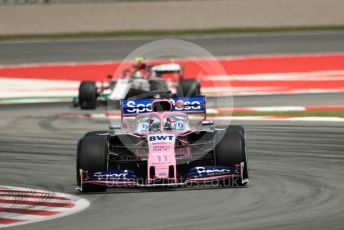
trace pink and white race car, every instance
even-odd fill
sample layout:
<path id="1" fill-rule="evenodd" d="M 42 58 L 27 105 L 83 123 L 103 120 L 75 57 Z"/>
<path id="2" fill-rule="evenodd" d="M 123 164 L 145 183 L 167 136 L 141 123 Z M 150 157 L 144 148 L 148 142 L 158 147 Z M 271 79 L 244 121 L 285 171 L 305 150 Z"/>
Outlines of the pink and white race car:
<path id="1" fill-rule="evenodd" d="M 238 126 L 216 127 L 212 121 L 206 120 L 206 103 L 204 95 L 199 97 L 157 99 L 121 100 L 121 126 L 111 125 L 109 131 L 95 131 L 87 133 L 78 143 L 77 154 L 77 190 L 83 192 L 106 191 L 107 188 L 116 187 L 147 187 L 184 186 L 198 184 L 209 184 L 219 186 L 245 186 L 248 182 L 248 173 L 244 127 Z M 191 120 L 189 116 L 201 118 L 198 122 Z"/>

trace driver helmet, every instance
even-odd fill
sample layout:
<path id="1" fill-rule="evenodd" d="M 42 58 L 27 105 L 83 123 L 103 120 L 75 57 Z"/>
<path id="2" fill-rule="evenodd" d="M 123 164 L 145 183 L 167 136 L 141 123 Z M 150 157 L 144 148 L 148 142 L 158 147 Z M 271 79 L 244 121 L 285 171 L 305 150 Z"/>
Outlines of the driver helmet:
<path id="1" fill-rule="evenodd" d="M 149 124 L 149 131 L 159 131 L 160 129 L 160 122 L 157 121 L 153 119 L 150 119 Z"/>
<path id="2" fill-rule="evenodd" d="M 135 59 L 135 61 L 139 63 L 144 61 L 145 60 L 143 56 L 136 56 Z"/>
<path id="3" fill-rule="evenodd" d="M 164 124 L 164 129 L 170 131 L 174 130 L 173 129 L 173 118 L 169 117 L 168 118 L 167 116 L 166 121 Z"/>
<path id="4" fill-rule="evenodd" d="M 135 58 L 135 62 L 136 62 L 135 66 L 136 70 L 140 70 L 147 69 L 147 66 L 145 62 L 144 63 L 145 59 L 143 56 L 138 56 L 136 57 Z"/>
<path id="5" fill-rule="evenodd" d="M 134 79 L 139 79 L 143 77 L 141 72 L 142 70 L 146 70 L 147 68 L 146 62 L 145 64 L 144 61 L 145 60 L 143 56 L 138 56 L 134 58 L 136 59 L 135 60 L 136 64 L 134 66 L 134 70 L 133 75 Z"/>

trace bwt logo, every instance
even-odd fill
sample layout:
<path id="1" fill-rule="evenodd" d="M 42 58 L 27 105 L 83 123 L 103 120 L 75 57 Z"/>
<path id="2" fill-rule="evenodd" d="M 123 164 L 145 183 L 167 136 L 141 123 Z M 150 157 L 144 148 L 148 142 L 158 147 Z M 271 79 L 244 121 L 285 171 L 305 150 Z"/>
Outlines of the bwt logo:
<path id="1" fill-rule="evenodd" d="M 149 140 L 150 142 L 161 141 L 172 141 L 174 140 L 174 136 L 172 135 L 152 135 L 154 136 L 149 136 Z"/>
<path id="2" fill-rule="evenodd" d="M 176 138 L 174 135 L 170 134 L 171 135 L 149 135 L 147 138 L 147 139 L 149 143 L 160 142 L 173 142 L 177 139 Z"/>

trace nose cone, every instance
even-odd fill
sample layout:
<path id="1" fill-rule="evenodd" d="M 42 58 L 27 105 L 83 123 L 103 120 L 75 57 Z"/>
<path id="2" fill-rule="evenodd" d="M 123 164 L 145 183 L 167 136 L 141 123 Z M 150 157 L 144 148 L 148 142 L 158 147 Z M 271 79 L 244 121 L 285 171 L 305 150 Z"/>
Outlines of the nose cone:
<path id="1" fill-rule="evenodd" d="M 149 174 L 149 178 L 154 179 L 173 179 L 175 174 L 170 172 L 172 166 L 173 169 L 174 168 L 176 164 L 175 154 L 170 153 L 166 152 L 156 152 L 153 154 L 149 155 L 148 162 L 148 168 L 150 169 Z M 171 148 L 174 146 L 170 146 Z"/>
<path id="2" fill-rule="evenodd" d="M 170 169 L 171 167 L 175 168 L 176 164 L 175 153 L 175 135 L 169 134 L 158 134 L 156 135 L 150 135 L 146 138 L 148 138 L 149 151 L 148 160 L 148 169 L 153 167 L 155 171 L 148 170 L 148 178 L 153 179 L 151 180 L 158 179 L 175 179 L 176 175 L 170 175 Z"/>
<path id="3" fill-rule="evenodd" d="M 169 171 L 168 167 L 156 167 L 155 170 L 155 177 L 158 179 L 168 179 L 169 177 L 169 172 L 167 171 Z"/>

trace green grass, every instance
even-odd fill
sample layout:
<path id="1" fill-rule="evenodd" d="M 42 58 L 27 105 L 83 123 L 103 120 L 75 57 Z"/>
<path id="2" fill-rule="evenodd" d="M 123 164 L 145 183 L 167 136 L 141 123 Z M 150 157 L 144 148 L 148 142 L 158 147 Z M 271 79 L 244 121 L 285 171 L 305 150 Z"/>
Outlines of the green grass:
<path id="1" fill-rule="evenodd" d="M 306 117 L 340 117 L 344 118 L 344 110 L 333 110 L 331 111 L 295 111 L 275 112 L 243 112 L 233 113 L 232 116 L 287 116 Z M 229 113 L 222 113 L 216 115 L 224 115 L 222 116 L 230 115 Z"/>
<path id="2" fill-rule="evenodd" d="M 265 33 L 288 32 L 306 32 L 329 31 L 333 31 L 344 30 L 344 25 L 337 25 L 333 26 L 315 26 L 295 27 L 291 27 L 273 28 L 269 27 L 253 28 L 221 28 L 198 30 L 199 29 L 181 30 L 161 30 L 131 31 L 120 31 L 98 32 L 91 32 L 69 33 L 45 34 L 28 34 L 6 35 L 0 35 L 0 40 L 17 40 L 40 39 L 55 39 L 78 38 L 87 38 L 110 37 L 131 37 L 154 36 L 158 37 L 165 36 L 172 36 L 195 35 L 222 34 L 229 34 L 252 33 Z"/>

